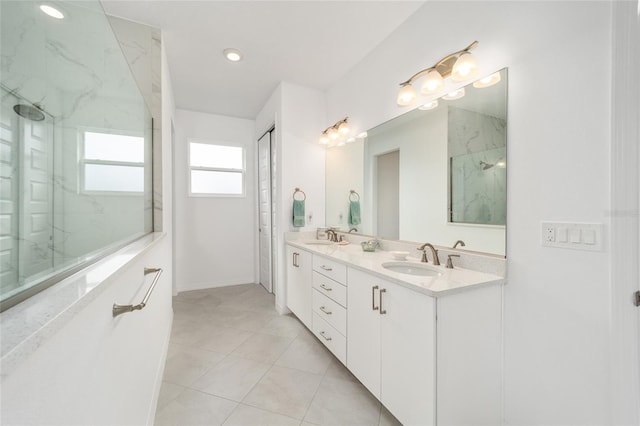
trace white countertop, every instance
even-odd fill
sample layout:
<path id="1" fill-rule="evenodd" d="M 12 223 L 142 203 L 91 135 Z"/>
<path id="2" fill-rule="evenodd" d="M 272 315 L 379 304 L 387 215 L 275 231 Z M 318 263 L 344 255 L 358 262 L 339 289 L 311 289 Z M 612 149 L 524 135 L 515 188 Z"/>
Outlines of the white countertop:
<path id="1" fill-rule="evenodd" d="M 427 295 L 434 297 L 439 297 L 471 290 L 490 285 L 501 285 L 505 283 L 505 279 L 501 276 L 454 267 L 454 269 L 447 269 L 444 265 L 438 266 L 429 263 L 429 267 L 437 270 L 442 274 L 438 276 L 415 276 L 391 271 L 383 267 L 383 263 L 392 261 L 397 262 L 389 252 L 378 249 L 374 252 L 364 252 L 359 244 L 340 245 L 335 242 L 329 245 L 315 244 L 308 244 L 301 240 L 288 240 L 287 244 L 303 249 L 312 253 L 324 256 L 365 272 L 376 275 L 386 280 Z M 405 263 L 421 264 L 418 259 L 409 258 Z"/>

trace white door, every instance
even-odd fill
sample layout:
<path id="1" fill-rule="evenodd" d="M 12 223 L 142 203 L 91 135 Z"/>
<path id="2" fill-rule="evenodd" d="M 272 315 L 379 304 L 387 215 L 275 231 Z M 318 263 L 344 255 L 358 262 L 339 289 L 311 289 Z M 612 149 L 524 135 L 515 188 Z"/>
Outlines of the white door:
<path id="1" fill-rule="evenodd" d="M 19 126 L 22 133 L 21 162 L 22 169 L 21 184 L 21 207 L 20 236 L 22 240 L 19 257 L 19 271 L 21 278 L 27 278 L 53 267 L 53 200 L 52 173 L 53 161 L 52 148 L 53 140 L 51 119 L 47 116 L 44 121 L 34 121 L 19 117 Z"/>
<path id="2" fill-rule="evenodd" d="M 15 289 L 18 282 L 18 256 L 19 252 L 18 245 L 19 183 L 19 171 L 18 116 L 12 111 L 12 105 L 17 104 L 17 98 L 3 92 L 2 107 L 0 114 L 0 292 L 4 295 Z"/>
<path id="3" fill-rule="evenodd" d="M 259 275 L 260 283 L 268 292 L 273 292 L 272 277 L 272 226 L 271 215 L 272 211 L 271 202 L 271 133 L 267 132 L 258 142 L 258 189 L 259 197 L 258 201 L 259 207 Z"/>

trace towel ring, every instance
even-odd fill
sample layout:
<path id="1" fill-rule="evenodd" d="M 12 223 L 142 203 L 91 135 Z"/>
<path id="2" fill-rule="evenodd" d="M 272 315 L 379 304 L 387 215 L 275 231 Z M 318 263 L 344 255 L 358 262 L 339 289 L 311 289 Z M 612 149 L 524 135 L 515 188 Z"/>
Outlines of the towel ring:
<path id="1" fill-rule="evenodd" d="M 360 201 L 360 195 L 354 190 L 350 190 L 349 200 L 352 201 Z M 353 198 L 355 195 L 355 199 Z"/>
<path id="2" fill-rule="evenodd" d="M 307 200 L 306 199 L 306 194 L 299 188 L 295 188 L 294 195 L 293 193 L 293 198 L 297 200 L 300 200 L 295 198 L 296 194 L 301 193 L 303 197 L 301 200 Z"/>

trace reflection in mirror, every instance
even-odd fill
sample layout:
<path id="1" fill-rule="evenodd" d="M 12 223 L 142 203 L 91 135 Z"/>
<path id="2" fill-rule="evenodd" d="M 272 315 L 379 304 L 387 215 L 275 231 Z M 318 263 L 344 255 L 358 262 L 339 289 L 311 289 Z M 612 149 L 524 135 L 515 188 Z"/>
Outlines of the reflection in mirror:
<path id="1" fill-rule="evenodd" d="M 506 187 L 507 69 L 498 72 L 499 80 L 488 86 L 479 82 L 465 86 L 464 97 L 448 100 L 441 98 L 435 105 L 427 105 L 409 112 L 369 130 L 367 138 L 357 140 L 353 143 L 326 150 L 326 209 L 327 224 L 345 231 L 354 227 L 348 224 L 350 189 L 361 193 L 359 233 L 385 238 L 432 243 L 443 246 L 451 246 L 459 239 L 466 243 L 465 249 L 505 255 Z"/>

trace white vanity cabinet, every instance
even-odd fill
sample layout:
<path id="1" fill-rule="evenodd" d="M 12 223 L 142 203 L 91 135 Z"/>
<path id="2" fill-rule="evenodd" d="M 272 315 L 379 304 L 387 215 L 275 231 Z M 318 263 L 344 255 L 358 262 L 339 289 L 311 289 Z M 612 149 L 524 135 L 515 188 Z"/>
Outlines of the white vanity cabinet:
<path id="1" fill-rule="evenodd" d="M 313 313 L 312 330 L 319 339 L 342 363 L 346 365 L 347 325 L 347 292 L 346 283 L 347 267 L 343 264 L 319 255 L 314 255 L 312 279 L 313 284 L 312 297 L 312 307 Z"/>
<path id="2" fill-rule="evenodd" d="M 308 328 L 312 328 L 312 260 L 313 256 L 311 253 L 292 246 L 287 246 L 287 306 Z"/>
<path id="3" fill-rule="evenodd" d="M 348 286 L 347 366 L 354 374 L 390 411 L 401 423 L 409 425 L 429 425 L 435 423 L 435 299 L 352 268 L 348 268 Z"/>

